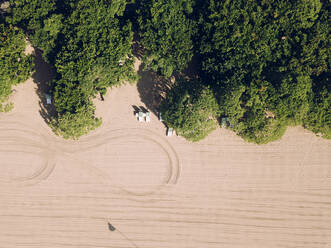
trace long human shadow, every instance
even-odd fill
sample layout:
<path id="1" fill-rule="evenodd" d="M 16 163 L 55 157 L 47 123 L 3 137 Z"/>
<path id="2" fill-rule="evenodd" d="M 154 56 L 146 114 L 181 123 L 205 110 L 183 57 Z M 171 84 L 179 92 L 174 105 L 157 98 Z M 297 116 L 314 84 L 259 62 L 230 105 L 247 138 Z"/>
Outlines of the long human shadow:
<path id="1" fill-rule="evenodd" d="M 35 71 L 32 76 L 34 82 L 37 86 L 36 92 L 39 97 L 39 103 L 40 109 L 39 111 L 45 122 L 49 124 L 52 117 L 56 115 L 56 111 L 53 102 L 53 98 L 51 104 L 47 104 L 46 96 L 50 91 L 50 81 L 54 79 L 56 75 L 55 70 L 52 66 L 45 61 L 42 56 L 42 51 L 36 48 L 33 54 L 35 65 Z"/>

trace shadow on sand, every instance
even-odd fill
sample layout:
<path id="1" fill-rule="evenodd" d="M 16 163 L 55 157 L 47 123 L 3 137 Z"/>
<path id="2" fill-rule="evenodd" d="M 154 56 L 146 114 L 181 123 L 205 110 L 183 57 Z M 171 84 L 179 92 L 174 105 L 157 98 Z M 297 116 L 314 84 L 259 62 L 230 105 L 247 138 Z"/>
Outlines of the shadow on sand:
<path id="1" fill-rule="evenodd" d="M 38 95 L 40 100 L 39 101 L 40 110 L 39 111 L 41 115 L 47 124 L 49 124 L 51 119 L 56 113 L 55 108 L 53 104 L 47 104 L 46 99 L 46 94 L 49 93 L 50 89 L 49 82 L 53 79 L 55 78 L 55 71 L 53 67 L 51 65 L 44 61 L 42 57 L 42 51 L 38 49 L 35 49 L 34 53 L 33 53 L 35 65 L 35 71 L 32 76 L 34 83 L 36 83 L 37 87 L 36 91 Z"/>
<path id="2" fill-rule="evenodd" d="M 141 64 L 138 72 L 140 79 L 137 84 L 137 88 L 140 96 L 141 101 L 144 103 L 148 110 L 158 116 L 159 110 L 159 106 L 162 100 L 164 99 L 166 91 L 172 87 L 174 80 L 167 79 L 150 70 L 143 70 L 144 66 Z"/>
<path id="3" fill-rule="evenodd" d="M 156 115 L 158 115 L 159 111 L 159 106 L 162 101 L 165 97 L 166 92 L 174 85 L 175 81 L 177 81 L 181 78 L 190 79 L 198 79 L 198 71 L 199 65 L 197 57 L 193 57 L 191 62 L 187 65 L 189 66 L 180 73 L 175 73 L 172 77 L 168 79 L 151 70 L 144 70 L 144 66 L 142 63 L 140 66 L 138 72 L 140 79 L 137 84 L 137 88 L 142 102 L 145 104 L 148 109 Z"/>
<path id="4" fill-rule="evenodd" d="M 134 33 L 132 48 L 132 52 L 133 56 L 139 59 L 140 60 L 142 60 L 144 54 L 144 50 L 145 51 L 143 46 L 142 46 L 140 42 L 140 38 L 138 34 L 136 33 Z"/>

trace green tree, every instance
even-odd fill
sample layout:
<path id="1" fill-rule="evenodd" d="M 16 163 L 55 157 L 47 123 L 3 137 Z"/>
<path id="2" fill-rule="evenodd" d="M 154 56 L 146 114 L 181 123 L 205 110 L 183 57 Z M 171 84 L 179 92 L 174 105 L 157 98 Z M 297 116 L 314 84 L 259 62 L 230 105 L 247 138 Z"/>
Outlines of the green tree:
<path id="1" fill-rule="evenodd" d="M 58 115 L 51 121 L 52 126 L 56 133 L 66 138 L 72 138 L 76 139 L 94 129 L 100 125 L 102 119 L 94 117 L 94 107 L 92 101 L 96 94 L 105 94 L 107 88 L 123 83 L 126 80 L 133 81 L 138 78 L 133 68 L 134 59 L 132 55 L 131 47 L 133 36 L 130 23 L 120 20 L 119 16 L 123 15 L 126 0 L 121 1 L 111 2 L 100 0 L 83 0 L 81 1 L 73 1 L 70 5 L 72 9 L 69 17 L 64 20 L 62 29 L 63 45 L 56 56 L 55 65 L 58 75 L 58 79 L 53 81 L 52 85 L 54 98 L 54 104 Z M 51 29 L 52 33 L 58 31 Z"/>
<path id="2" fill-rule="evenodd" d="M 10 15 L 6 18 L 7 22 L 18 26 L 22 28 L 28 35 L 29 39 L 34 47 L 38 47 L 39 49 L 43 50 L 43 54 L 44 58 L 48 61 L 52 60 L 54 55 L 54 50 L 56 46 L 58 35 L 62 27 L 62 14 L 56 14 L 56 8 L 57 0 L 10 0 Z"/>
<path id="3" fill-rule="evenodd" d="M 57 135 L 61 135 L 66 139 L 78 139 L 79 137 L 88 133 L 101 125 L 101 119 L 94 116 L 94 107 L 90 105 L 89 106 L 85 106 L 80 109 L 78 109 L 75 113 L 65 112 L 61 114 L 56 118 L 52 119 L 50 124 L 53 130 Z"/>
<path id="4" fill-rule="evenodd" d="M 193 11 L 193 7 L 194 1 L 190 0 L 146 0 L 141 2 L 138 9 L 140 33 L 141 37 L 141 44 L 145 47 L 146 51 L 143 59 L 144 63 L 155 71 L 160 73 L 167 77 L 170 77 L 174 71 L 180 71 L 184 69 L 192 58 L 193 54 L 193 44 L 192 37 L 196 30 L 194 22 L 190 17 L 190 15 Z"/>
<path id="5" fill-rule="evenodd" d="M 24 54 L 26 43 L 25 36 L 22 30 L 18 28 L 11 25 L 0 24 L 0 112 L 4 111 L 7 112 L 12 108 L 12 104 L 6 104 L 8 98 L 12 91 L 12 86 L 24 81 L 28 79 L 31 74 L 33 66 L 32 59 L 31 57 Z"/>
<path id="6" fill-rule="evenodd" d="M 304 121 L 304 126 L 308 129 L 321 136 L 328 139 L 331 139 L 331 110 L 330 79 L 328 74 L 324 73 L 319 76 L 315 81 L 319 81 L 319 84 L 314 84 L 313 88 L 313 92 L 314 96 L 311 100 L 308 113 Z"/>
<path id="7" fill-rule="evenodd" d="M 312 89 L 319 74 L 328 72 L 330 53 L 328 22 L 328 5 L 327 1 L 320 2 L 319 0 L 309 1 L 300 0 L 292 1 L 246 1 L 242 0 L 226 1 L 208 0 L 201 8 L 199 25 L 202 36 L 200 40 L 200 52 L 203 75 L 211 85 L 219 102 L 222 115 L 230 117 L 233 123 L 233 130 L 247 140 L 258 143 L 265 143 L 281 137 L 287 125 L 301 125 L 316 106 L 321 106 L 317 98 L 322 95 L 314 93 Z M 310 117 L 320 126 L 327 126 L 325 107 L 320 107 L 320 111 L 324 117 L 317 121 L 315 117 Z M 272 113 L 270 118 L 267 113 Z"/>
<path id="8" fill-rule="evenodd" d="M 63 32 L 66 45 L 62 47 L 56 58 L 56 66 L 60 74 L 66 75 L 67 71 L 76 73 L 81 83 L 91 84 L 91 88 L 104 88 L 118 84 L 125 80 L 129 80 L 133 81 L 137 79 L 136 75 L 133 69 L 134 60 L 132 54 L 131 47 L 133 36 L 130 23 L 121 23 L 118 17 L 123 14 L 122 5 L 114 4 L 110 4 L 106 1 L 100 0 L 85 0 L 83 1 L 78 1 L 75 5 L 71 15 L 65 22 L 65 26 Z M 97 12 L 95 6 L 99 6 Z"/>
<path id="9" fill-rule="evenodd" d="M 161 104 L 160 109 L 165 123 L 170 127 L 174 128 L 178 134 L 191 141 L 198 141 L 204 138 L 217 127 L 217 120 L 219 113 L 219 107 L 212 91 L 207 86 L 203 86 L 201 82 L 187 81 L 181 81 L 166 93 L 166 99 Z"/>
<path id="10" fill-rule="evenodd" d="M 84 89 L 84 85 L 81 85 L 79 81 L 70 81 L 64 78 L 63 78 L 56 82 L 53 96 L 54 100 L 54 104 L 57 111 L 57 115 L 51 119 L 50 123 L 52 128 L 57 135 L 60 135 L 67 139 L 69 138 L 73 139 L 77 139 L 81 136 L 86 134 L 90 131 L 100 126 L 101 122 L 101 118 L 96 118 L 94 115 L 95 108 L 91 100 L 92 96 L 88 91 L 89 90 Z"/>

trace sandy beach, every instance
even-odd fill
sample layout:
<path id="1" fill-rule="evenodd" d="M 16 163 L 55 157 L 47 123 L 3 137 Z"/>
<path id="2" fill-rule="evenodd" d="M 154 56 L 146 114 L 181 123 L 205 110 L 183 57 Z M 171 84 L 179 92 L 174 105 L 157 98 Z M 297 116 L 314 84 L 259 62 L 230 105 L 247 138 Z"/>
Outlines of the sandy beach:
<path id="1" fill-rule="evenodd" d="M 260 146 L 248 143 L 227 129 L 218 129 L 200 143 L 190 143 L 178 136 L 166 137 L 166 129 L 153 112 L 150 123 L 136 121 L 133 106 L 149 108 L 142 100 L 142 89 L 148 92 L 153 83 L 145 75 L 137 84 L 127 85 L 109 90 L 104 101 L 96 100 L 96 115 L 103 118 L 103 125 L 78 141 L 68 141 L 54 135 L 40 113 L 42 106 L 40 102 L 42 75 L 36 75 L 24 83 L 16 87 L 16 91 L 11 97 L 15 107 L 9 114 L 0 113 L 0 248 L 155 248 L 331 248 L 331 142 L 317 137 L 312 133 L 300 127 L 289 128 L 281 140 Z M 108 221 L 115 227 L 115 231 L 108 230 Z M 45 68 L 36 72 L 42 74 L 49 74 Z"/>

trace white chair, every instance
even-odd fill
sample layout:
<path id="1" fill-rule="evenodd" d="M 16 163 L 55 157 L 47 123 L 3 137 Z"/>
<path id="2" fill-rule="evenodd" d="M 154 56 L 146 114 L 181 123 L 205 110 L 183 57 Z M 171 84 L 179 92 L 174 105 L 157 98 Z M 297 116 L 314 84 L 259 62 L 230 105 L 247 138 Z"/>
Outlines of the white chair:
<path id="1" fill-rule="evenodd" d="M 173 132 L 173 128 L 168 128 L 167 131 L 167 136 L 172 136 Z"/>
<path id="2" fill-rule="evenodd" d="M 143 121 L 144 113 L 141 111 L 139 111 L 138 114 L 138 121 L 141 122 Z"/>
<path id="3" fill-rule="evenodd" d="M 146 112 L 145 117 L 146 115 L 146 122 L 150 122 L 150 112 Z"/>
<path id="4" fill-rule="evenodd" d="M 162 123 L 163 122 L 162 115 L 160 111 L 159 115 L 159 119 Z"/>
<path id="5" fill-rule="evenodd" d="M 51 96 L 49 94 L 45 94 L 46 99 L 46 103 L 49 104 L 51 104 Z"/>

